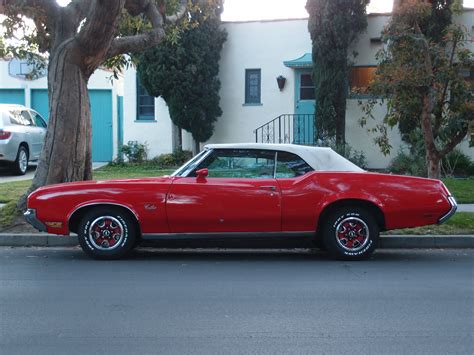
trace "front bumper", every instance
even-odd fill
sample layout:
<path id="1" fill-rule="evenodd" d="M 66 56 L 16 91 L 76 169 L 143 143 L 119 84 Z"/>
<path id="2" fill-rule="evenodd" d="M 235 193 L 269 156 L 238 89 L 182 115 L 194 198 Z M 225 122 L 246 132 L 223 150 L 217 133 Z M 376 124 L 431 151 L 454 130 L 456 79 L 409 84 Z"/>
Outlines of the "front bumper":
<path id="1" fill-rule="evenodd" d="M 440 218 L 438 222 L 438 224 L 441 224 L 445 222 L 456 212 L 457 208 L 457 203 L 454 197 L 449 195 L 448 200 L 451 205 L 451 208 L 448 213 L 447 213 Z"/>
<path id="2" fill-rule="evenodd" d="M 31 224 L 33 227 L 42 232 L 46 232 L 47 231 L 46 227 L 36 216 L 36 210 L 34 209 L 28 209 L 24 214 L 24 216 L 27 222 Z"/>

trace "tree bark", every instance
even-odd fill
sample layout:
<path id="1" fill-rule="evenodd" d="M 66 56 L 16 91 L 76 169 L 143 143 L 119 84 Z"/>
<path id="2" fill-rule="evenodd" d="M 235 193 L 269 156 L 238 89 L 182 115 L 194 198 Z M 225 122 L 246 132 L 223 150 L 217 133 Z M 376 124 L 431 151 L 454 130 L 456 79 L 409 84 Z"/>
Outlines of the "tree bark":
<path id="1" fill-rule="evenodd" d="M 90 106 L 87 85 L 88 78 L 84 76 L 80 67 L 71 60 L 73 53 L 70 49 L 64 48 L 56 51 L 51 55 L 48 68 L 49 119 L 47 132 L 44 145 L 33 181 L 27 194 L 42 186 L 55 183 L 88 180 L 92 178 L 91 126 Z M 18 201 L 18 207 L 23 211 L 26 207 L 26 194 Z"/>

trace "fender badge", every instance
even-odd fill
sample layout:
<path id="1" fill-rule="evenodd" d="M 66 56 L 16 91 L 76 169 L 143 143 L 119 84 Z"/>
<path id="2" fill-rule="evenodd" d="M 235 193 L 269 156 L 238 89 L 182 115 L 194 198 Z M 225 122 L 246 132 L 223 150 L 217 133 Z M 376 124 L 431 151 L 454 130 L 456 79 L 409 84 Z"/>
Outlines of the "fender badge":
<path id="1" fill-rule="evenodd" d="M 146 210 L 156 210 L 157 208 L 157 206 L 153 204 L 145 204 L 144 207 Z"/>
<path id="2" fill-rule="evenodd" d="M 55 228 L 62 228 L 63 224 L 62 222 L 45 222 L 45 223 L 48 227 Z"/>

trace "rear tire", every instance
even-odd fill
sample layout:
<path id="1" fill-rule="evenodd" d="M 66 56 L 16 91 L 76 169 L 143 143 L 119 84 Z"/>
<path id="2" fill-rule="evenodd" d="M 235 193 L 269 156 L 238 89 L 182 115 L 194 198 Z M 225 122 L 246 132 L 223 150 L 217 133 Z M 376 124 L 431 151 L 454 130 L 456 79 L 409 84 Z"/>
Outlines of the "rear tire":
<path id="1" fill-rule="evenodd" d="M 134 247 L 137 239 L 137 233 L 136 222 L 127 213 L 115 208 L 110 208 L 100 207 L 92 210 L 83 217 L 79 225 L 78 232 L 78 240 L 84 252 L 89 256 L 95 259 L 109 260 L 122 258 Z"/>
<path id="2" fill-rule="evenodd" d="M 345 207 L 337 210 L 329 216 L 324 225 L 323 230 L 323 236 L 324 244 L 331 255 L 336 258 L 342 260 L 362 260 L 370 257 L 378 245 L 379 237 L 379 227 L 373 215 L 365 209 L 357 207 Z"/>
<path id="3" fill-rule="evenodd" d="M 29 158 L 27 149 L 24 146 L 20 146 L 18 150 L 16 159 L 14 163 L 13 162 L 12 170 L 15 175 L 23 175 L 26 173 L 28 166 L 28 158 Z"/>

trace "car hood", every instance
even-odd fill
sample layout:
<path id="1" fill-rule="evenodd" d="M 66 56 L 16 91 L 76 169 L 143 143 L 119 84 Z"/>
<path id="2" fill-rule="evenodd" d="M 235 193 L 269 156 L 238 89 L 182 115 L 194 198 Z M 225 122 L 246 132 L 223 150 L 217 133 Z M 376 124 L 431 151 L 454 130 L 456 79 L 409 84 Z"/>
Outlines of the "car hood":
<path id="1" fill-rule="evenodd" d="M 142 178 L 124 179 L 102 180 L 93 180 L 77 182 L 72 182 L 56 184 L 40 187 L 29 196 L 30 198 L 36 196 L 51 193 L 64 193 L 92 189 L 100 189 L 118 187 L 123 187 L 129 185 L 152 184 L 162 184 L 171 182 L 173 178 L 169 176 L 165 176 L 161 177 Z"/>

